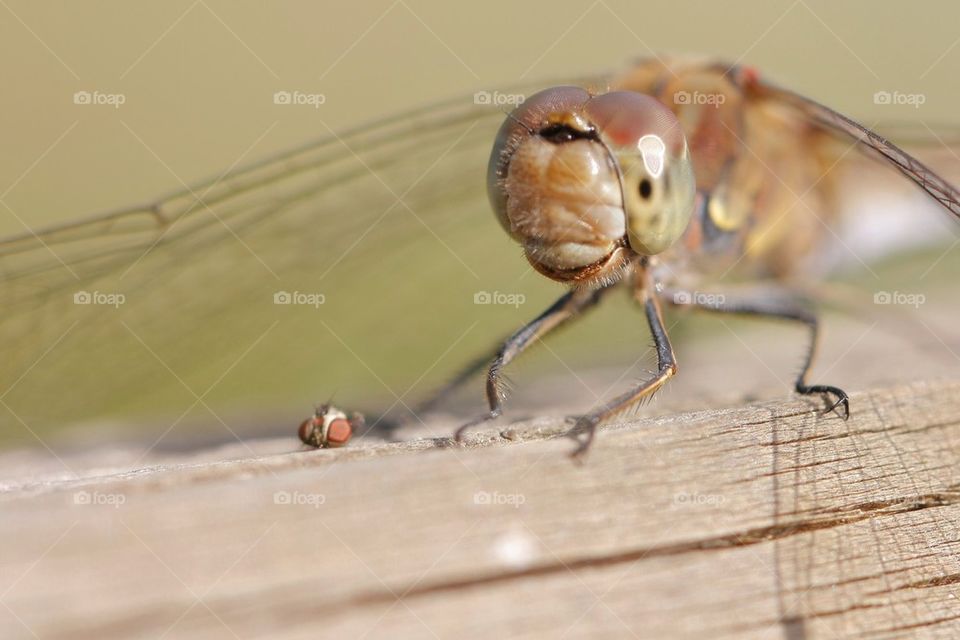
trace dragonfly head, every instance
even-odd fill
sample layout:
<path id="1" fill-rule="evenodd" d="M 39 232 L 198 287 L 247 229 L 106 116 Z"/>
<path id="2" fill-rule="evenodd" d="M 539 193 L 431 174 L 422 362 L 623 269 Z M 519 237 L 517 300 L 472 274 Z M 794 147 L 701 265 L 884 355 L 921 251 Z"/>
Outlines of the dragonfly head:
<path id="1" fill-rule="evenodd" d="M 630 252 L 648 256 L 663 252 L 679 239 L 690 221 L 695 197 L 695 181 L 685 136 L 675 115 L 655 98 L 632 92 L 615 92 L 594 96 L 578 87 L 558 87 L 534 94 L 511 114 L 501 128 L 491 155 L 488 176 L 488 193 L 499 220 L 509 234 L 523 245 L 527 258 L 537 270 L 558 281 L 577 282 L 607 278 L 622 265 Z"/>

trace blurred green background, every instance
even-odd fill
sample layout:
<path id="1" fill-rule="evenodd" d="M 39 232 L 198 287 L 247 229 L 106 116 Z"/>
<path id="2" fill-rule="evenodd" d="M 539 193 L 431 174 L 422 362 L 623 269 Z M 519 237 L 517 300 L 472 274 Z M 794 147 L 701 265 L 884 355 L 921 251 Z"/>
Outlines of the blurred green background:
<path id="1" fill-rule="evenodd" d="M 0 7 L 0 64 L 6 85 L 0 111 L 4 153 L 0 157 L 0 233 L 7 235 L 129 204 L 147 202 L 164 193 L 320 137 L 406 109 L 477 91 L 624 69 L 632 59 L 656 53 L 695 53 L 756 65 L 769 77 L 864 121 L 957 123 L 960 7 L 951 2 L 928 2 L 920 7 L 869 2 L 505 2 L 176 2 L 8 2 Z M 17 421 L 4 416 L 1 440 L 36 443 L 36 436 L 75 420 L 162 412 L 157 408 L 190 405 L 191 397 L 169 378 L 148 397 L 137 391 L 138 381 L 106 353 L 96 361 L 74 350 L 74 362 L 31 373 L 33 388 L 21 383 Z M 234 378 L 218 386 L 209 402 L 225 415 L 289 426 L 322 394 L 337 392 L 344 402 L 362 401 L 370 386 L 334 390 L 309 378 L 315 363 L 329 356 L 326 364 L 349 382 L 348 363 L 366 376 L 350 353 L 334 357 L 309 340 L 314 317 L 303 317 L 272 337 L 265 356 L 245 360 Z M 275 307 L 249 313 L 250 332 L 209 329 L 214 338 L 237 345 L 230 353 L 206 338 L 180 344 L 168 357 L 197 389 L 217 381 L 225 368 L 273 320 Z M 610 355 L 648 344 L 639 314 L 621 331 L 625 321 L 610 312 L 585 331 L 564 336 L 556 349 L 573 349 L 589 356 L 590 336 L 604 335 Z M 495 325 L 494 336 L 533 314 L 558 291 L 526 277 L 521 288 L 532 301 L 519 314 L 488 319 L 500 311 L 486 308 L 476 319 Z M 353 302 L 364 322 L 330 321 L 356 351 L 368 348 L 373 359 L 381 344 L 361 344 L 390 309 L 363 310 L 360 296 Z M 450 345 L 475 310 L 464 297 L 455 312 L 439 309 L 428 328 L 419 327 L 421 342 L 447 326 L 451 334 L 435 339 Z M 278 109 L 271 98 L 277 90 L 323 94 L 320 108 Z M 124 95 L 121 108 L 78 106 L 72 99 L 77 91 Z M 515 248 L 503 241 L 467 258 L 520 265 Z M 877 90 L 924 95 L 923 106 L 874 104 Z M 188 324 L 143 332 L 151 346 L 175 343 Z M 287 387 L 295 399 L 282 413 L 263 418 L 268 406 L 290 401 L 278 394 Z M 128 343 L 131 361 L 145 356 L 122 328 L 113 327 Z M 395 360 L 390 371 L 377 369 L 392 385 L 405 361 Z M 452 357 L 434 372 L 433 384 L 456 368 Z M 161 324 L 176 310 L 157 308 L 158 315 L 140 314 Z M 469 355 L 486 341 L 478 337 L 459 346 Z M 432 286 L 441 286 L 451 264 L 437 270 Z M 564 371 L 550 353 L 540 355 L 545 366 Z M 152 423 L 150 434 L 164 434 L 169 422 Z M 115 336 L 103 328 L 99 344 L 114 344 Z M 463 241 L 451 220 L 449 242 Z M 86 399 L 99 404 L 88 415 L 81 412 Z M 921 261 L 912 273 L 924 272 L 930 261 Z M 212 422 L 201 408 L 195 420 Z M 498 235 L 491 218 L 482 222 Z M 506 287 L 518 282 L 503 274 Z"/>
<path id="2" fill-rule="evenodd" d="M 161 3 L 114 1 L 83 2 L 11 0 L 0 7 L 0 67 L 5 89 L 0 111 L 4 153 L 0 157 L 0 194 L 22 223 L 8 211 L 0 211 L 0 233 L 19 232 L 23 228 L 140 201 L 232 166 L 347 126 L 439 99 L 530 80 L 559 78 L 617 68 L 651 52 L 699 53 L 752 63 L 783 83 L 861 119 L 922 117 L 929 122 L 953 119 L 960 99 L 958 30 L 960 6 L 945 0 L 914 5 L 860 1 L 784 1 L 720 3 L 697 1 L 511 2 L 492 0 L 464 4 L 438 1 L 300 2 L 169 1 Z M 269 99 L 274 91 L 290 88 L 323 93 L 327 98 L 321 109 L 276 110 Z M 80 109 L 72 103 L 73 93 L 82 90 L 125 94 L 122 109 Z M 875 90 L 925 93 L 923 109 L 879 107 L 871 102 Z"/>

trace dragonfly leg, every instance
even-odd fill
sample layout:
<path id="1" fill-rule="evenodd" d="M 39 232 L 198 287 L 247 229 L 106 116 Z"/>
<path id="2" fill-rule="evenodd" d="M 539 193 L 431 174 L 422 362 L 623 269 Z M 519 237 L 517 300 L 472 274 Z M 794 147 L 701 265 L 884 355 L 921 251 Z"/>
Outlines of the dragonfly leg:
<path id="1" fill-rule="evenodd" d="M 586 435 L 572 454 L 575 459 L 584 455 L 593 442 L 598 424 L 620 413 L 659 390 L 677 371 L 677 365 L 671 342 L 664 326 L 659 299 L 644 289 L 642 301 L 649 326 L 653 337 L 658 359 L 658 370 L 655 376 L 645 381 L 629 391 L 611 400 L 590 413 L 578 418 L 572 432 L 577 433 L 583 431 Z"/>
<path id="2" fill-rule="evenodd" d="M 824 411 L 828 413 L 842 407 L 842 416 L 844 420 L 848 419 L 850 414 L 848 393 L 837 387 L 828 385 L 811 385 L 806 382 L 816 355 L 819 333 L 819 323 L 816 313 L 797 301 L 784 298 L 758 299 L 746 299 L 727 302 L 724 297 L 716 297 L 710 301 L 678 303 L 674 301 L 680 296 L 673 296 L 674 306 L 685 306 L 711 312 L 784 319 L 804 324 L 810 332 L 810 339 L 802 368 L 795 381 L 795 391 L 803 395 L 822 395 L 830 405 Z"/>
<path id="3" fill-rule="evenodd" d="M 415 406 L 413 413 L 417 415 L 427 414 L 433 411 L 450 396 L 481 371 L 486 368 L 499 350 L 499 345 L 497 349 L 472 360 L 465 366 L 445 384 L 420 403 Z M 507 340 L 503 339 L 496 344 L 500 345 Z"/>
<path id="4" fill-rule="evenodd" d="M 468 429 L 498 417 L 502 414 L 503 402 L 505 394 L 502 384 L 502 370 L 534 342 L 573 318 L 578 317 L 586 310 L 598 303 L 603 294 L 613 287 L 610 286 L 594 290 L 572 289 L 561 297 L 539 316 L 506 339 L 497 350 L 491 362 L 489 358 L 483 358 L 472 362 L 434 397 L 427 401 L 426 406 L 431 407 L 438 403 L 443 395 L 450 393 L 489 363 L 486 385 L 486 394 L 489 410 L 456 430 L 455 439 L 460 441 Z"/>

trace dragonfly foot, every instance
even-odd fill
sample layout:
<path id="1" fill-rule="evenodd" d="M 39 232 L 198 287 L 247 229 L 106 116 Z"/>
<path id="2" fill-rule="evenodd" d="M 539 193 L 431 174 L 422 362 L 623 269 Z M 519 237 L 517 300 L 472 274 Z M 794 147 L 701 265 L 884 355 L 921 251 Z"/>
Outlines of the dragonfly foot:
<path id="1" fill-rule="evenodd" d="M 454 439 L 458 444 L 463 444 L 465 439 L 465 435 L 468 430 L 489 421 L 496 419 L 500 414 L 500 412 L 491 411 L 480 416 L 464 424 L 457 429 L 454 434 Z"/>
<path id="2" fill-rule="evenodd" d="M 849 402 L 849 397 L 847 393 L 841 389 L 833 386 L 823 385 L 816 385 L 812 386 L 798 386 L 797 391 L 803 395 L 821 394 L 830 405 L 822 412 L 829 413 L 836 411 L 844 420 L 848 420 L 850 415 Z M 842 406 L 842 411 L 837 409 Z M 833 400 L 834 396 L 837 399 Z"/>

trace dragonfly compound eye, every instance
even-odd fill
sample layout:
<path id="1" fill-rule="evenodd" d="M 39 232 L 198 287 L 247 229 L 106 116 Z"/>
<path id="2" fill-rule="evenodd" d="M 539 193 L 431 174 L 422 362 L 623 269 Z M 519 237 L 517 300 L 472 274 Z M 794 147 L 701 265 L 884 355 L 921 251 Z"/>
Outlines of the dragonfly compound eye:
<path id="1" fill-rule="evenodd" d="M 678 240 L 687 227 L 692 214 L 695 195 L 695 182 L 689 156 L 685 147 L 681 154 L 672 158 L 666 157 L 666 147 L 657 136 L 648 136 L 638 144 L 639 154 L 629 153 L 620 154 L 618 158 L 623 171 L 625 213 L 627 218 L 628 238 L 631 248 L 642 255 L 654 255 L 665 250 Z"/>
<path id="2" fill-rule="evenodd" d="M 587 108 L 588 115 L 615 157 L 621 173 L 628 242 L 634 251 L 643 255 L 654 255 L 668 249 L 684 233 L 692 215 L 696 190 L 692 164 L 683 130 L 672 111 L 653 97 L 631 92 L 613 92 L 596 97 Z"/>
<path id="3" fill-rule="evenodd" d="M 596 96 L 576 87 L 558 87 L 534 94 L 511 114 L 501 128 L 492 152 L 488 174 L 488 194 L 501 225 L 523 246 L 528 260 L 540 272 L 558 281 L 579 281 L 602 277 L 622 263 L 624 239 L 635 252 L 648 256 L 664 251 L 682 235 L 692 215 L 695 190 L 693 171 L 684 134 L 675 115 L 655 98 L 632 92 L 614 92 Z"/>
<path id="4" fill-rule="evenodd" d="M 592 274 L 612 260 L 626 232 L 619 178 L 615 163 L 597 129 L 583 111 L 593 98 L 586 90 L 574 87 L 557 87 L 532 95 L 508 117 L 501 129 L 492 152 L 488 175 L 488 192 L 499 221 L 512 237 L 521 243 L 531 264 L 542 273 L 561 281 L 577 280 L 587 273 Z"/>

